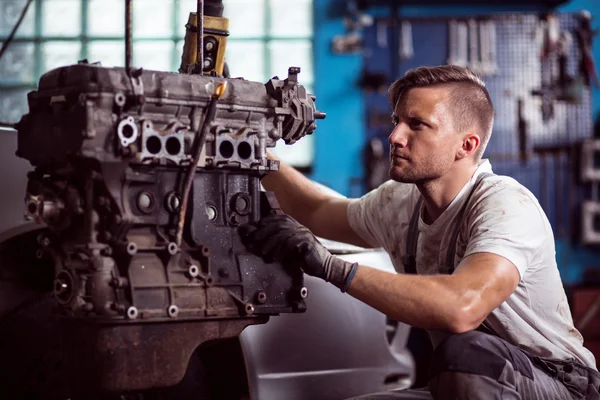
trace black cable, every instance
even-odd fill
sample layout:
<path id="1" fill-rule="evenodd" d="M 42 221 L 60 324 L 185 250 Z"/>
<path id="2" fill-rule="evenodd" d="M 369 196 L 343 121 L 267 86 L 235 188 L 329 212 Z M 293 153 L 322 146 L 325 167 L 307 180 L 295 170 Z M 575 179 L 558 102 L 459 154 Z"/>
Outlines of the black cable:
<path id="1" fill-rule="evenodd" d="M 133 23 L 132 21 L 133 17 L 133 0 L 125 0 L 125 66 L 127 74 L 131 74 L 132 49 L 133 49 L 132 41 Z"/>
<path id="2" fill-rule="evenodd" d="M 202 124 L 196 136 L 192 146 L 192 150 L 193 158 L 188 170 L 183 189 L 178 223 L 176 237 L 176 243 L 179 248 L 182 242 L 183 230 L 187 208 L 189 195 L 202 150 L 204 146 L 209 125 L 212 123 L 215 117 L 217 104 L 220 98 L 224 93 L 226 89 L 226 80 L 218 85 L 208 105 L 206 115 Z"/>
<path id="3" fill-rule="evenodd" d="M 29 7 L 33 0 L 28 0 L 16 24 L 13 28 L 8 38 L 4 42 L 2 46 L 2 48 L 0 48 L 0 59 L 1 59 L 4 53 L 12 41 L 25 16 Z"/>

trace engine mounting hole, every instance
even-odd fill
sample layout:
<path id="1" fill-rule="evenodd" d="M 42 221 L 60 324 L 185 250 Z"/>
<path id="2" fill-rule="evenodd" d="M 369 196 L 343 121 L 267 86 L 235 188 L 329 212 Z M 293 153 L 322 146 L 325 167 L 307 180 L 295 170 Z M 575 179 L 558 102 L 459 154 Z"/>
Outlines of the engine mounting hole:
<path id="1" fill-rule="evenodd" d="M 30 215 L 33 215 L 37 213 L 37 209 L 38 209 L 37 203 L 33 202 L 30 202 L 27 206 L 27 210 Z"/>
<path id="2" fill-rule="evenodd" d="M 119 92 L 115 94 L 115 101 L 116 105 L 120 107 L 124 106 L 126 102 L 126 98 L 124 94 L 121 92 Z"/>
<path id="3" fill-rule="evenodd" d="M 300 293 L 300 297 L 303 299 L 307 298 L 308 294 L 308 289 L 306 287 L 302 287 Z"/>
<path id="4" fill-rule="evenodd" d="M 170 255 L 175 255 L 178 251 L 178 247 L 176 243 L 172 242 L 170 242 L 167 247 L 167 250 Z"/>
<path id="5" fill-rule="evenodd" d="M 135 255 L 137 252 L 138 248 L 135 242 L 129 242 L 127 245 L 127 253 L 130 255 Z"/>
<path id="6" fill-rule="evenodd" d="M 136 319 L 138 316 L 138 311 L 136 307 L 131 306 L 131 307 L 128 308 L 127 313 L 128 318 L 132 319 Z"/>
<path id="7" fill-rule="evenodd" d="M 165 146 L 168 153 L 168 154 L 173 155 L 178 155 L 180 152 L 182 148 L 181 144 L 178 138 L 174 137 L 171 137 L 167 139 Z"/>
<path id="8" fill-rule="evenodd" d="M 170 317 L 177 317 L 179 310 L 177 306 L 173 305 L 170 305 L 168 309 L 168 313 Z"/>
<path id="9" fill-rule="evenodd" d="M 133 126 L 129 124 L 124 124 L 121 131 L 123 137 L 129 139 L 134 136 L 135 131 Z"/>
<path id="10" fill-rule="evenodd" d="M 200 271 L 199 270 L 198 266 L 194 265 L 191 265 L 188 270 L 191 277 L 196 277 L 198 276 Z"/>
<path id="11" fill-rule="evenodd" d="M 252 151 L 251 145 L 247 142 L 240 142 L 238 145 L 237 152 L 238 150 L 238 156 L 243 159 L 247 159 L 251 157 Z"/>
<path id="12" fill-rule="evenodd" d="M 233 144 L 229 141 L 222 141 L 219 147 L 219 151 L 220 155 L 224 158 L 230 158 L 233 156 L 234 152 L 234 148 Z"/>
<path id="13" fill-rule="evenodd" d="M 159 138 L 155 136 L 150 136 L 146 141 L 146 147 L 148 152 L 152 154 L 157 154 L 161 151 L 162 147 L 162 144 L 160 139 Z"/>

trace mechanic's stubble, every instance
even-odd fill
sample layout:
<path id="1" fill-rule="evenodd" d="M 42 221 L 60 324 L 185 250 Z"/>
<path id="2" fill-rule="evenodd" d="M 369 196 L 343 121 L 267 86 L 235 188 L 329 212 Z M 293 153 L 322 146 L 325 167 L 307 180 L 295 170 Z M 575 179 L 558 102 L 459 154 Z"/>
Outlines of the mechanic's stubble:
<path id="1" fill-rule="evenodd" d="M 463 136 L 454 131 L 453 117 L 449 103 L 451 89 L 445 86 L 413 88 L 402 95 L 398 102 L 393 116 L 396 126 L 389 137 L 390 149 L 390 168 L 389 173 L 392 180 L 405 183 L 425 184 L 451 174 L 453 169 L 458 167 L 455 163 L 463 161 L 463 157 L 457 156 L 463 146 Z"/>

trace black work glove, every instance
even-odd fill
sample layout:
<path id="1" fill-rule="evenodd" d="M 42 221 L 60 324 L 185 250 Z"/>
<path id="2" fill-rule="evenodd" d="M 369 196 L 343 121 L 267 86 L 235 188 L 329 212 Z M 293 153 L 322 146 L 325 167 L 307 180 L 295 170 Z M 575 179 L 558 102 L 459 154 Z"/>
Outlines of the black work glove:
<path id="1" fill-rule="evenodd" d="M 263 258 L 267 262 L 275 260 L 284 263 L 299 264 L 302 270 L 306 273 L 323 279 L 333 284 L 345 292 L 348 288 L 358 265 L 345 261 L 334 256 L 328 251 L 308 229 L 288 215 L 270 215 L 255 223 L 242 225 L 239 230 L 242 241 L 251 252 Z"/>

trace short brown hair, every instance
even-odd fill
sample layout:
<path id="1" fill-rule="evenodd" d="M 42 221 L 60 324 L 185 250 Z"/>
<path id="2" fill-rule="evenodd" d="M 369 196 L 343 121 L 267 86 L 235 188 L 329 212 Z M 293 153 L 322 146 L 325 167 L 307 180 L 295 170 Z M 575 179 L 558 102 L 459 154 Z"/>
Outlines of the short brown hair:
<path id="1" fill-rule="evenodd" d="M 452 65 L 431 67 L 421 67 L 408 71 L 404 76 L 393 83 L 389 90 L 389 101 L 394 111 L 402 95 L 410 89 L 415 88 L 446 85 L 453 86 L 450 95 L 450 101 L 455 128 L 459 132 L 464 132 L 475 124 L 478 130 L 477 132 L 480 137 L 480 146 L 476 154 L 476 159 L 481 158 L 492 132 L 494 113 L 492 101 L 483 81 L 475 74 L 466 68 Z"/>

